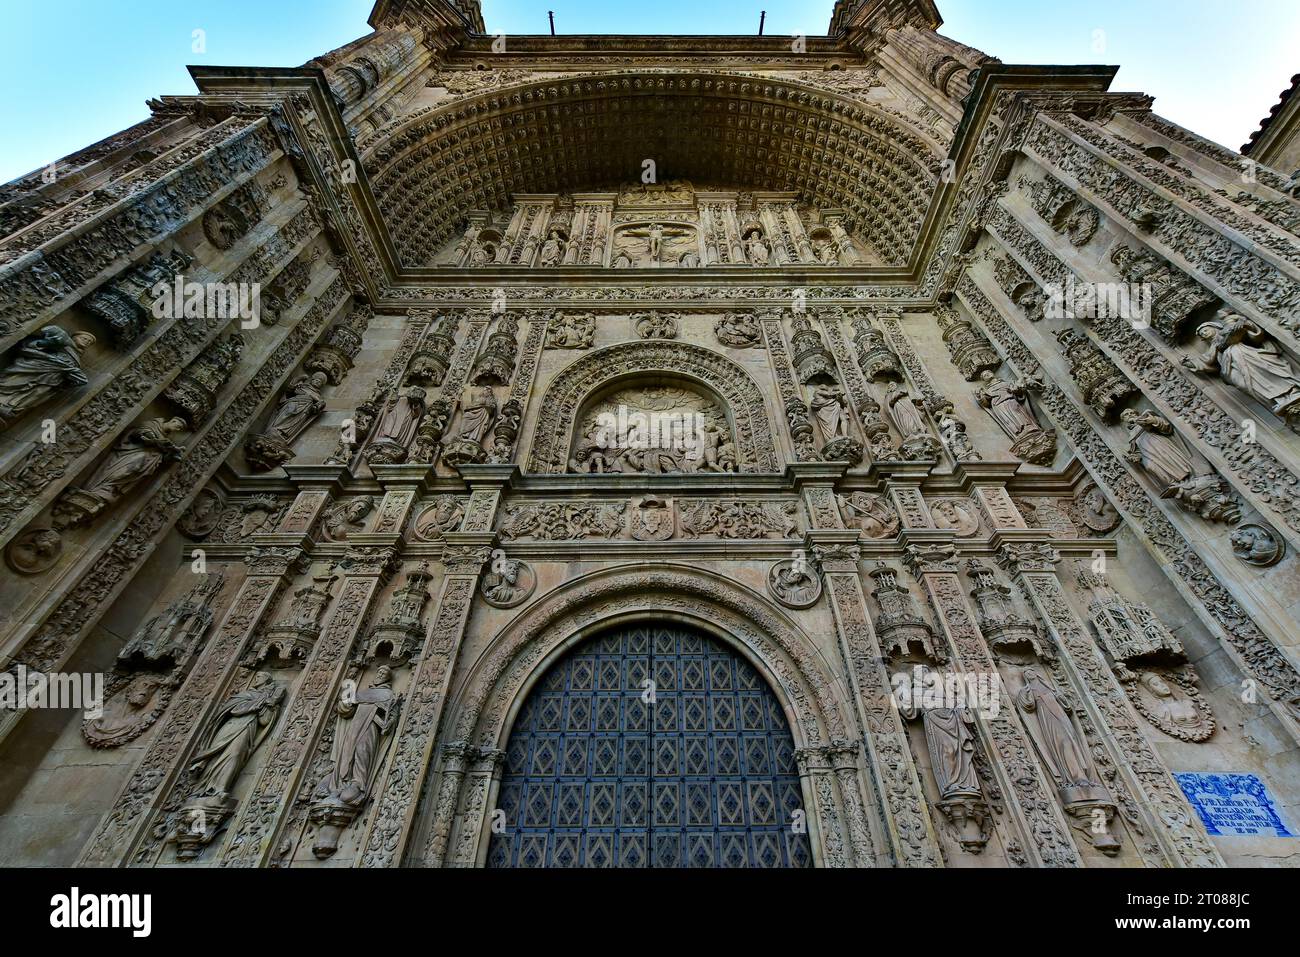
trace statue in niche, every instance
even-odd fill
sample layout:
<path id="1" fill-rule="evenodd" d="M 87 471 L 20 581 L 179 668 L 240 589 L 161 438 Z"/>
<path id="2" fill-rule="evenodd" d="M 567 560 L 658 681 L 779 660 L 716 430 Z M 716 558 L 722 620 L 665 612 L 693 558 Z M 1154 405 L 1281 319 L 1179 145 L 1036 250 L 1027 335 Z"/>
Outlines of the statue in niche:
<path id="1" fill-rule="evenodd" d="M 270 731 L 283 700 L 285 689 L 266 672 L 256 672 L 248 689 L 235 693 L 222 706 L 210 723 L 207 736 L 192 761 L 191 769 L 199 774 L 193 794 L 197 797 L 212 795 L 228 795 L 251 756 Z"/>
<path id="2" fill-rule="evenodd" d="M 309 817 L 320 826 L 312 850 L 317 858 L 324 859 L 336 852 L 341 831 L 352 822 L 370 797 L 375 777 L 381 763 L 383 743 L 395 727 L 402 700 L 392 689 L 392 670 L 381 665 L 368 689 L 357 691 L 349 682 L 340 694 L 335 707 L 337 718 L 331 754 L 331 769 L 314 791 Z"/>
<path id="3" fill-rule="evenodd" d="M 560 265 L 564 254 L 565 244 L 565 237 L 559 229 L 553 229 L 548 232 L 547 240 L 543 243 L 539 257 L 539 265 L 543 267 L 550 267 Z"/>
<path id="4" fill-rule="evenodd" d="M 44 403 L 62 393 L 87 384 L 89 380 L 82 369 L 83 354 L 96 340 L 92 334 L 84 332 L 70 334 L 58 326 L 49 325 L 22 343 L 11 361 L 0 373 L 0 429 L 6 428 L 21 414 Z"/>
<path id="5" fill-rule="evenodd" d="M 484 441 L 497 415 L 498 406 L 495 394 L 491 387 L 483 386 L 472 391 L 462 407 L 461 418 L 457 431 L 448 442 L 443 457 L 447 463 L 454 466 L 462 464 L 482 462 L 486 454 Z"/>
<path id="6" fill-rule="evenodd" d="M 373 510 L 374 502 L 370 496 L 362 496 L 345 502 L 336 503 L 327 510 L 322 521 L 323 536 L 326 541 L 341 542 L 346 540 L 350 532 L 360 532 L 364 527 L 364 519 Z"/>
<path id="7" fill-rule="evenodd" d="M 715 334 L 721 344 L 734 348 L 756 348 L 761 342 L 761 332 L 757 319 L 752 315 L 745 313 L 729 313 L 716 320 L 714 327 Z"/>
<path id="8" fill-rule="evenodd" d="M 820 236 L 813 243 L 814 254 L 818 264 L 829 266 L 836 266 L 840 265 L 839 249 L 829 236 Z"/>
<path id="9" fill-rule="evenodd" d="M 847 496 L 838 496 L 839 502 L 845 520 L 850 526 L 861 529 L 868 538 L 875 539 L 889 538 L 896 534 L 900 527 L 900 520 L 896 512 L 884 496 L 856 490 Z"/>
<path id="10" fill-rule="evenodd" d="M 1120 843 L 1107 827 L 1098 825 L 1113 819 L 1116 807 L 1093 764 L 1086 744 L 1056 692 L 1038 668 L 1025 668 L 1022 673 L 1023 685 L 1016 695 L 1015 703 L 1025 715 L 1026 727 L 1044 763 L 1056 781 L 1063 806 L 1079 828 L 1086 834 L 1097 849 L 1110 856 L 1119 853 Z"/>
<path id="11" fill-rule="evenodd" d="M 1293 366 L 1278 346 L 1259 326 L 1226 307 L 1212 319 L 1201 324 L 1196 331 L 1196 337 L 1205 343 L 1205 351 L 1197 357 L 1184 357 L 1183 366 L 1202 374 L 1218 374 L 1224 381 L 1267 406 L 1281 418 L 1292 420 L 1300 415 L 1300 381 Z"/>
<path id="12" fill-rule="evenodd" d="M 117 444 L 86 485 L 69 489 L 56 501 L 52 511 L 55 527 L 61 530 L 72 525 L 83 524 L 121 500 L 135 485 L 156 472 L 167 462 L 177 461 L 183 456 L 183 448 L 172 441 L 170 435 L 187 431 L 187 423 L 181 418 L 164 419 L 158 418 L 128 432 Z"/>
<path id="13" fill-rule="evenodd" d="M 470 399 L 462 408 L 462 415 L 459 429 L 455 437 L 478 444 L 482 443 L 494 419 L 498 408 L 494 391 L 489 387 L 485 386 L 472 393 Z"/>
<path id="14" fill-rule="evenodd" d="M 262 670 L 254 674 L 248 689 L 234 693 L 213 716 L 203 739 L 191 762 L 191 772 L 198 776 L 190 796 L 181 808 L 172 837 L 177 846 L 177 857 L 183 861 L 197 858 L 216 835 L 235 808 L 236 802 L 230 793 L 253 754 L 270 733 L 278 716 L 285 694 L 285 687 Z"/>
<path id="15" fill-rule="evenodd" d="M 374 440 L 367 450 L 367 460 L 376 464 L 392 464 L 404 461 L 425 411 L 426 390 L 416 385 L 407 385 L 399 391 L 398 398 L 387 411 L 381 420 Z"/>
<path id="16" fill-rule="evenodd" d="M 1049 465 L 1056 456 L 1055 432 L 1042 428 L 1036 419 L 1028 398 L 1028 389 L 1023 385 L 1014 385 L 999 378 L 990 370 L 985 370 L 980 376 L 982 384 L 975 393 L 978 404 L 985 409 L 1012 442 L 1011 453 L 1032 464 Z"/>
<path id="17" fill-rule="evenodd" d="M 621 269 L 630 268 L 634 265 L 630 254 L 625 250 L 620 249 L 615 251 L 611 264 L 613 269 Z"/>
<path id="18" fill-rule="evenodd" d="M 742 237 L 746 252 L 751 263 L 756 266 L 767 266 L 771 258 L 770 249 L 764 237 L 762 229 L 757 226 L 753 226 L 746 230 Z"/>
<path id="19" fill-rule="evenodd" d="M 1240 507 L 1218 476 L 1206 473 L 1198 474 L 1191 453 L 1178 437 L 1169 421 L 1154 412 L 1138 412 L 1129 408 L 1121 414 L 1121 421 L 1129 430 L 1129 450 L 1125 458 L 1140 466 L 1160 486 L 1162 497 L 1173 499 L 1183 507 L 1209 521 L 1223 521 L 1234 525 L 1240 518 Z"/>
<path id="20" fill-rule="evenodd" d="M 821 384 L 815 388 L 810 401 L 810 408 L 826 442 L 846 436 L 847 405 L 842 389 L 835 385 Z"/>
<path id="21" fill-rule="evenodd" d="M 245 453 L 251 467 L 259 471 L 268 471 L 293 458 L 292 444 L 324 410 L 326 404 L 321 393 L 330 380 L 323 372 L 313 372 L 296 380 L 285 392 L 262 433 L 250 436 L 245 443 Z"/>
<path id="22" fill-rule="evenodd" d="M 886 404 L 895 427 L 905 439 L 923 435 L 929 438 L 929 432 L 925 420 L 914 399 L 900 386 L 896 385 L 889 390 Z"/>
<path id="23" fill-rule="evenodd" d="M 962 850 L 978 855 L 987 844 L 990 835 L 985 826 L 988 819 L 988 808 L 983 798 L 979 777 L 975 762 L 978 745 L 974 729 L 974 716 L 968 708 L 924 707 L 921 702 L 910 701 L 899 706 L 899 713 L 907 720 L 922 720 L 932 772 L 939 795 L 938 808 L 953 826 Z M 934 670 L 920 665 L 926 684 L 943 680 Z"/>

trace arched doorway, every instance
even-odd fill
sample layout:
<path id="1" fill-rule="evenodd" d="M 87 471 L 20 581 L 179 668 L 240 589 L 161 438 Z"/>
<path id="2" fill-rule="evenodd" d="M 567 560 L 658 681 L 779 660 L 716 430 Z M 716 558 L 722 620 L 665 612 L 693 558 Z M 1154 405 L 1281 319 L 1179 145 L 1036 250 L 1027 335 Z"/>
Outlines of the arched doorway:
<path id="1" fill-rule="evenodd" d="M 780 704 L 760 674 L 739 655 L 698 631 L 676 623 L 644 623 L 612 629 L 576 647 L 544 673 L 522 706 L 508 742 L 497 807 L 504 813 L 504 828 L 492 836 L 488 866 L 651 867 L 803 867 L 812 861 L 791 732 Z"/>

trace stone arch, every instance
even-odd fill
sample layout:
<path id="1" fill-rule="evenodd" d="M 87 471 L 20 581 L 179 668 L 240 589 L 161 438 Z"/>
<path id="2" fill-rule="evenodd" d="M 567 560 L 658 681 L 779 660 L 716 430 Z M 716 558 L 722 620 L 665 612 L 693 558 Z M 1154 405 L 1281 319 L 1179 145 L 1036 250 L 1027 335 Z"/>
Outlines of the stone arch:
<path id="1" fill-rule="evenodd" d="M 897 115 L 853 92 L 821 88 L 804 75 L 799 80 L 720 73 L 675 73 L 642 71 L 509 83 L 404 116 L 365 140 L 363 160 L 403 261 L 410 265 L 425 265 L 465 222 L 471 208 L 505 208 L 514 192 L 569 192 L 638 179 L 644 157 L 655 156 L 660 179 L 687 179 L 761 190 L 793 190 L 809 205 L 842 210 L 891 266 L 907 263 L 938 184 L 945 148 Z"/>
<path id="2" fill-rule="evenodd" d="M 856 760 L 858 734 L 844 688 L 828 671 L 807 635 L 777 606 L 756 591 L 714 572 L 669 562 L 608 567 L 569 582 L 535 601 L 497 634 L 476 661 L 469 663 L 450 691 L 442 736 L 447 743 L 436 768 L 427 769 L 425 822 L 419 841 L 425 865 L 474 866 L 486 854 L 486 821 L 495 798 L 500 756 L 519 709 L 531 690 L 554 663 L 591 636 L 611 627 L 647 620 L 671 620 L 695 628 L 737 652 L 763 676 L 783 708 L 799 756 L 815 862 L 825 866 L 870 866 L 879 842 L 863 773 Z"/>
<path id="3" fill-rule="evenodd" d="M 728 357 L 697 345 L 676 341 L 650 340 L 618 344 L 590 352 L 563 369 L 547 388 L 540 404 L 527 471 L 537 473 L 565 473 L 572 432 L 580 410 L 589 397 L 621 380 L 648 375 L 676 376 L 699 384 L 725 402 L 731 421 L 741 472 L 776 473 L 781 468 L 763 393 L 746 371 Z"/>

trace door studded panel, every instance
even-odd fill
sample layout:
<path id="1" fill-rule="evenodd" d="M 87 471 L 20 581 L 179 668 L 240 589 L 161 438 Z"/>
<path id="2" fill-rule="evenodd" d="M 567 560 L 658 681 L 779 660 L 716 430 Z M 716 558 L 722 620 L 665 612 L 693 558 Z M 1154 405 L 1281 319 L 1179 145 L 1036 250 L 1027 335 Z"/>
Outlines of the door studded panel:
<path id="1" fill-rule="evenodd" d="M 607 632 L 578 647 L 543 676 L 524 703 L 510 737 L 497 807 L 504 812 L 504 831 L 493 834 L 487 864 L 495 867 L 810 867 L 808 835 L 796 826 L 802 801 L 791 733 L 779 703 L 758 672 L 734 652 L 700 633 L 675 625 L 644 625 Z"/>

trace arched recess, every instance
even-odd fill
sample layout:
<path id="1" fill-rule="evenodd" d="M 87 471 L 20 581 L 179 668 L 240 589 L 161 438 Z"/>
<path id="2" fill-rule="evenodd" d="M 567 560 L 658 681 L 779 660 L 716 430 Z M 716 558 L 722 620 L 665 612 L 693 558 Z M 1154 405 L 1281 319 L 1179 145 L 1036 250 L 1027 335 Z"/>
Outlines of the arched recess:
<path id="1" fill-rule="evenodd" d="M 567 471 L 569 449 L 578 415 L 588 398 L 622 380 L 648 376 L 678 377 L 700 384 L 726 404 L 732 427 L 740 472 L 773 473 L 781 470 L 764 395 L 746 371 L 728 357 L 697 345 L 676 341 L 647 340 L 619 344 L 590 352 L 563 369 L 547 388 L 541 401 L 527 471 L 537 473 L 562 473 Z"/>
<path id="2" fill-rule="evenodd" d="M 814 862 L 821 866 L 874 866 L 880 831 L 857 744 L 860 737 L 843 686 L 832 677 L 810 639 L 782 610 L 753 590 L 713 572 L 667 562 L 614 566 L 575 579 L 537 600 L 495 636 L 480 657 L 465 668 L 451 690 L 440 736 L 444 742 L 425 783 L 421 829 L 414 844 L 425 866 L 477 866 L 485 861 L 503 750 L 525 698 L 552 665 L 590 637 L 612 627 L 647 621 L 677 622 L 697 630 L 738 653 L 763 677 L 781 704 L 796 748 Z"/>
<path id="3" fill-rule="evenodd" d="M 865 100 L 781 78 L 713 73 L 628 72 L 526 82 L 455 100 L 396 120 L 368 142 L 363 162 L 404 263 L 424 266 L 465 223 L 471 209 L 505 209 L 514 193 L 569 192 L 641 180 L 644 159 L 654 159 L 659 180 L 679 179 L 757 190 L 793 190 L 810 206 L 845 209 L 855 230 L 892 265 L 906 264 L 936 188 L 943 159 L 942 148 L 894 115 Z"/>

